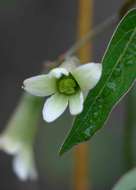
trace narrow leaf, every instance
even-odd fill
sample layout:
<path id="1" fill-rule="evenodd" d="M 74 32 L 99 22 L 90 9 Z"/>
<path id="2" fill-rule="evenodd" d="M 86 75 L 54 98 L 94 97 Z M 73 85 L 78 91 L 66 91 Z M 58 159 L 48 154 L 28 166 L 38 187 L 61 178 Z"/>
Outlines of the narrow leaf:
<path id="1" fill-rule="evenodd" d="M 103 73 L 100 81 L 96 87 L 89 93 L 85 102 L 83 111 L 75 120 L 73 127 L 68 136 L 61 149 L 60 154 L 62 154 L 67 151 L 75 145 L 82 142 L 90 139 L 94 134 L 99 129 L 103 126 L 109 115 L 112 110 L 119 101 L 123 95 L 125 95 L 134 82 L 136 77 L 136 9 L 133 9 L 123 18 L 117 27 L 110 42 L 103 59 L 102 58 L 103 69 Z"/>

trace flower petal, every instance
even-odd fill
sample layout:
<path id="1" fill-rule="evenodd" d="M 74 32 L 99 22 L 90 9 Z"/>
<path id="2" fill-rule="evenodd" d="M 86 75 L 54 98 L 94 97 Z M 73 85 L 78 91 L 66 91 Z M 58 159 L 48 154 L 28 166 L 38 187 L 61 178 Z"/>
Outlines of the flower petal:
<path id="1" fill-rule="evenodd" d="M 6 152 L 7 153 L 11 154 L 12 155 L 16 153 L 19 149 L 20 148 L 20 144 L 18 141 L 18 143 L 11 138 L 5 135 L 1 135 L 0 138 L 0 150 L 2 150 Z"/>
<path id="2" fill-rule="evenodd" d="M 60 67 L 64 68 L 68 71 L 70 72 L 78 66 L 80 65 L 80 62 L 78 58 L 74 56 L 69 58 L 68 58 L 62 63 Z"/>
<path id="3" fill-rule="evenodd" d="M 55 68 L 50 71 L 49 75 L 56 77 L 54 78 L 59 78 L 63 75 L 67 75 L 66 76 L 70 73 L 64 68 L 58 68 L 60 67 L 56 68 Z"/>
<path id="4" fill-rule="evenodd" d="M 14 171 L 19 178 L 23 181 L 28 180 L 26 179 L 30 179 L 33 180 L 37 178 L 37 174 L 34 161 L 34 155 L 31 149 L 27 149 L 27 146 L 26 148 L 24 147 L 26 149 L 20 149 L 20 150 L 15 156 L 13 160 L 13 167 Z"/>
<path id="5" fill-rule="evenodd" d="M 69 101 L 69 106 L 70 112 L 72 115 L 76 115 L 82 112 L 83 108 L 83 101 L 84 103 L 83 93 L 80 91 L 74 95 L 70 96 Z"/>
<path id="6" fill-rule="evenodd" d="M 80 66 L 74 70 L 73 69 L 72 74 L 75 78 L 82 90 L 84 91 L 92 89 L 98 82 L 100 79 L 102 71 L 102 65 L 98 63 L 87 63 L 89 64 L 85 64 L 81 66 Z"/>
<path id="7" fill-rule="evenodd" d="M 26 79 L 23 84 L 24 84 L 24 87 L 23 88 L 28 92 L 33 95 L 38 96 L 44 96 L 42 97 L 47 96 L 53 94 L 56 90 L 56 79 L 52 77 L 49 75 L 40 75 L 36 76 Z"/>
<path id="8" fill-rule="evenodd" d="M 51 122 L 58 118 L 65 110 L 68 104 L 68 97 L 64 95 L 56 93 L 57 94 L 53 95 L 49 98 L 47 100 L 44 105 L 43 112 L 43 117 L 45 121 L 50 122 Z"/>

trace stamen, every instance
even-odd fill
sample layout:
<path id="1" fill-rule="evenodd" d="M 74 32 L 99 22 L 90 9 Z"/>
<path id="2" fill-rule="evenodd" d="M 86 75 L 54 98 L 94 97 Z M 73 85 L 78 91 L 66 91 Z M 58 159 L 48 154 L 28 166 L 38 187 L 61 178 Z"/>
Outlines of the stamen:
<path id="1" fill-rule="evenodd" d="M 63 76 L 59 79 L 57 83 L 58 89 L 59 92 L 66 95 L 71 95 L 76 93 L 79 88 L 79 86 L 75 79 L 74 79 L 72 75 L 68 75 L 70 76 Z"/>

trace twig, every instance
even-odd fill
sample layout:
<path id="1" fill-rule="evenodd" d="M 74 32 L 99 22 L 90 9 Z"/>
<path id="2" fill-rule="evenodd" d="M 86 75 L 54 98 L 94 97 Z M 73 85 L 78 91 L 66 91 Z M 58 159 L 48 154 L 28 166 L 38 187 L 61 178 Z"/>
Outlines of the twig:
<path id="1" fill-rule="evenodd" d="M 80 48 L 87 42 L 93 38 L 93 39 L 103 32 L 109 28 L 115 23 L 117 22 L 117 20 L 118 16 L 115 14 L 113 15 L 109 18 L 107 19 L 95 28 L 87 33 L 87 34 L 73 45 L 63 56 L 65 58 L 69 57 L 79 50 L 79 48 Z"/>

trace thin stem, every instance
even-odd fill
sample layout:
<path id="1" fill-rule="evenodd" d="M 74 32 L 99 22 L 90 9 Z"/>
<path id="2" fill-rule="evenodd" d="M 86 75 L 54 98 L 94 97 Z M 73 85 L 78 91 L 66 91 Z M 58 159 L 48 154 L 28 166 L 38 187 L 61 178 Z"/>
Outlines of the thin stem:
<path id="1" fill-rule="evenodd" d="M 115 14 L 110 17 L 107 19 L 102 23 L 92 30 L 91 30 L 72 46 L 63 56 L 66 58 L 72 55 L 87 42 L 93 38 L 94 38 L 109 28 L 115 23 L 119 20 L 125 15 L 128 10 L 136 4 L 136 0 L 125 0 L 123 4 L 119 10 L 118 14 Z"/>
<path id="2" fill-rule="evenodd" d="M 115 14 L 113 15 L 107 19 L 95 28 L 92 30 L 91 30 L 72 46 L 64 55 L 65 58 L 69 57 L 79 50 L 79 48 L 80 48 L 90 40 L 93 38 L 94 38 L 109 28 L 115 23 L 117 22 L 117 20 L 118 16 Z"/>
<path id="3" fill-rule="evenodd" d="M 62 61 L 68 58 L 74 54 L 84 45 L 90 40 L 93 39 L 98 36 L 103 32 L 110 28 L 110 27 L 118 21 L 118 15 L 114 15 L 116 14 L 113 15 L 97 26 L 93 29 L 92 29 L 85 35 L 81 38 L 74 44 L 63 54 L 56 59 L 57 60 L 50 62 L 52 61 L 46 61 L 46 63 L 44 65 L 44 70 L 51 69 L 58 66 L 62 63 Z"/>
<path id="4" fill-rule="evenodd" d="M 136 2 L 136 0 L 125 0 L 124 4 L 121 7 L 118 12 L 118 13 L 113 15 L 97 26 L 93 29 L 92 29 L 86 34 L 71 46 L 65 53 L 60 56 L 53 62 L 49 62 L 49 64 L 46 64 L 45 67 L 48 68 L 52 68 L 60 65 L 63 60 L 71 56 L 75 53 L 84 45 L 90 40 L 96 37 L 102 33 L 103 32 L 110 28 L 113 24 L 116 24 L 118 20 L 120 20 L 129 9 L 130 8 L 134 6 Z"/>

